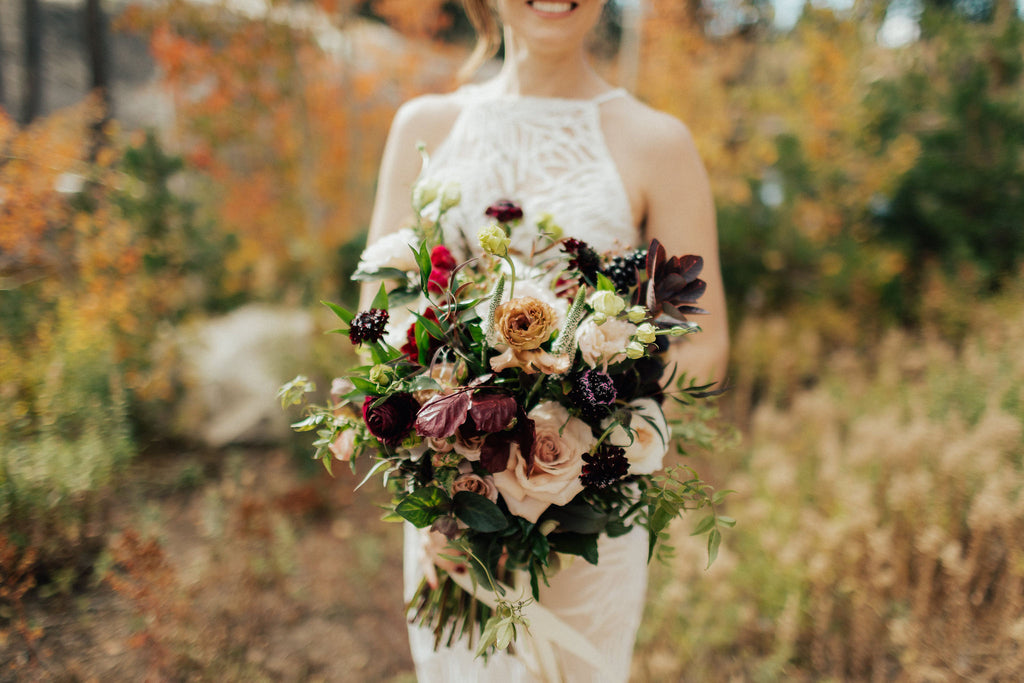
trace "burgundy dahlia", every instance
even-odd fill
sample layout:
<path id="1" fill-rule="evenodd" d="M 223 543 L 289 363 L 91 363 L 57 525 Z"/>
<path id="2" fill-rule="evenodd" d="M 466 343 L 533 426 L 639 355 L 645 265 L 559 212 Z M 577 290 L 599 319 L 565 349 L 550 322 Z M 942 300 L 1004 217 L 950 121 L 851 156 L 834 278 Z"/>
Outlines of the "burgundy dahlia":
<path id="1" fill-rule="evenodd" d="M 626 476 L 629 469 L 629 463 L 625 456 L 625 449 L 605 443 L 600 446 L 596 453 L 592 454 L 588 453 L 583 454 L 582 458 L 584 462 L 580 476 L 580 480 L 583 486 L 602 489 L 607 487 Z"/>
<path id="2" fill-rule="evenodd" d="M 522 208 L 517 204 L 509 200 L 499 200 L 486 209 L 485 214 L 490 217 L 501 223 L 505 223 L 523 218 L 523 213 Z"/>
<path id="3" fill-rule="evenodd" d="M 608 408 L 616 399 L 617 393 L 613 379 L 607 373 L 594 369 L 589 369 L 575 377 L 569 397 L 574 407 L 578 409 L 584 419 L 592 421 L 598 420 L 608 415 Z"/>
<path id="4" fill-rule="evenodd" d="M 398 445 L 409 432 L 413 426 L 420 406 L 412 395 L 404 392 L 399 392 L 391 395 L 378 405 L 373 405 L 380 397 L 367 395 L 362 408 L 363 419 L 369 431 L 384 444 L 391 447 Z"/>
<path id="5" fill-rule="evenodd" d="M 378 341 L 383 337 L 386 325 L 389 319 L 389 313 L 382 309 L 371 308 L 365 311 L 359 312 L 353 319 L 350 325 L 349 334 L 350 341 L 354 345 L 359 345 L 366 341 L 373 343 Z"/>

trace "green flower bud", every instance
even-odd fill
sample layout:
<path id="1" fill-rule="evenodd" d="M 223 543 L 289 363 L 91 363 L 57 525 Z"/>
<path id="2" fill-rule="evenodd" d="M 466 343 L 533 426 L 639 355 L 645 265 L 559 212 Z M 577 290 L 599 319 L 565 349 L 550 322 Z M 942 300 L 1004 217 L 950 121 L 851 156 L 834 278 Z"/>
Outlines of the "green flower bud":
<path id="1" fill-rule="evenodd" d="M 380 386 L 386 386 L 390 384 L 393 378 L 393 370 L 388 366 L 383 364 L 379 364 L 371 367 L 369 374 L 369 379 L 376 384 Z"/>
<path id="2" fill-rule="evenodd" d="M 502 227 L 496 223 L 493 223 L 480 229 L 478 233 L 478 238 L 482 249 L 487 253 L 500 257 L 504 257 L 507 255 L 510 242 L 510 238 Z"/>

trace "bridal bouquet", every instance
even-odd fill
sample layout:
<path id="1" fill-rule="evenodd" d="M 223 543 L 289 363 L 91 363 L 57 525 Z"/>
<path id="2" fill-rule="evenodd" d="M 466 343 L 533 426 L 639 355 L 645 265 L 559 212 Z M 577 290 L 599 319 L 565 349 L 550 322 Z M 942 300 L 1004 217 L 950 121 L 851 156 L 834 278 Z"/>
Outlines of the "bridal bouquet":
<path id="1" fill-rule="evenodd" d="M 636 525 L 647 529 L 651 559 L 670 521 L 689 509 L 710 508 L 694 533 L 708 533 L 709 564 L 717 552 L 721 528 L 734 522 L 714 512 L 723 492 L 715 493 L 688 467 L 661 468 L 674 439 L 661 405 L 667 398 L 689 404 L 714 392 L 676 378 L 663 359 L 670 340 L 699 331 L 685 316 L 704 312 L 695 305 L 704 290 L 700 256 L 669 257 L 656 239 L 646 248 L 614 256 L 600 254 L 578 239 L 566 239 L 552 217 L 546 215 L 535 225 L 524 225 L 522 209 L 508 200 L 496 203 L 482 217 L 475 250 L 464 237 L 446 245 L 440 223 L 445 213 L 460 201 L 456 187 L 421 182 L 412 196 L 418 223 L 367 247 L 354 279 L 383 281 L 369 309 L 353 312 L 327 302 L 343 325 L 338 331 L 359 348 L 367 362 L 334 381 L 329 405 L 308 405 L 295 430 L 316 432 L 316 456 L 330 471 L 333 460 L 367 464 L 364 482 L 379 474 L 393 497 L 388 515 L 422 529 L 426 558 L 425 577 L 408 608 L 410 619 L 435 630 L 435 647 L 465 636 L 483 654 L 507 646 L 526 623 L 521 609 L 530 599 L 505 598 L 508 583 L 528 584 L 533 597 L 566 555 L 598 564 L 598 537 L 623 535 Z M 301 376 L 281 388 L 283 405 L 304 404 L 313 383 Z M 528 254 L 510 249 L 512 231 L 532 230 Z M 494 597 L 489 606 L 470 595 L 478 587 Z"/>

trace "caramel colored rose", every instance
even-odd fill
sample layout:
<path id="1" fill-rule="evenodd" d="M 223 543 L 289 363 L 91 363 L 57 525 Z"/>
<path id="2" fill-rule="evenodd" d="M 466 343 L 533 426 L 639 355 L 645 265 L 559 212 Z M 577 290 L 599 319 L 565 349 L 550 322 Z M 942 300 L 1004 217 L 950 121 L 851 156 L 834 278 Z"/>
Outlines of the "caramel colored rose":
<path id="1" fill-rule="evenodd" d="M 520 297 L 501 304 L 495 311 L 495 325 L 505 342 L 516 351 L 523 351 L 537 348 L 548 339 L 557 325 L 557 313 L 551 306 L 533 297 Z"/>
<path id="2" fill-rule="evenodd" d="M 453 494 L 461 491 L 466 491 L 486 497 L 493 502 L 497 502 L 498 491 L 491 476 L 484 477 L 471 473 L 463 474 L 456 478 L 452 484 L 452 490 Z"/>

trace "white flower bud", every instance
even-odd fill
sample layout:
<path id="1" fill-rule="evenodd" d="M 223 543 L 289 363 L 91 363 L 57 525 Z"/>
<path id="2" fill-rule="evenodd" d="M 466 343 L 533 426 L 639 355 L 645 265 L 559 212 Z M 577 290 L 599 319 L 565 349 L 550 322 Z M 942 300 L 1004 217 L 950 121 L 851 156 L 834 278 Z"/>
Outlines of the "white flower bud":
<path id="1" fill-rule="evenodd" d="M 445 182 L 440 189 L 440 211 L 446 211 L 458 205 L 461 201 L 461 190 L 459 184 L 455 182 Z"/>
<path id="2" fill-rule="evenodd" d="M 642 306 L 637 305 L 630 308 L 627 315 L 629 321 L 635 324 L 641 323 L 647 316 L 647 310 Z"/>
<path id="3" fill-rule="evenodd" d="M 628 358 L 633 359 L 638 359 L 644 357 L 646 350 L 646 346 L 636 341 L 631 341 L 626 347 L 625 351 Z"/>
<path id="4" fill-rule="evenodd" d="M 437 198 L 439 189 L 439 182 L 433 179 L 424 179 L 417 183 L 413 190 L 412 197 L 412 202 L 413 208 L 417 213 L 422 212 L 424 208 Z"/>
<path id="5" fill-rule="evenodd" d="M 639 325 L 635 336 L 638 341 L 644 344 L 649 344 L 655 342 L 657 333 L 657 329 L 650 323 L 644 323 Z"/>
<path id="6" fill-rule="evenodd" d="M 591 298 L 590 303 L 596 313 L 602 314 L 608 317 L 615 317 L 625 309 L 625 301 L 613 292 L 609 291 L 597 291 Z"/>

